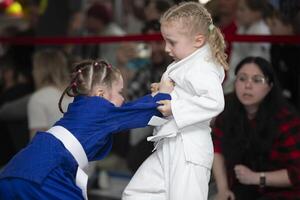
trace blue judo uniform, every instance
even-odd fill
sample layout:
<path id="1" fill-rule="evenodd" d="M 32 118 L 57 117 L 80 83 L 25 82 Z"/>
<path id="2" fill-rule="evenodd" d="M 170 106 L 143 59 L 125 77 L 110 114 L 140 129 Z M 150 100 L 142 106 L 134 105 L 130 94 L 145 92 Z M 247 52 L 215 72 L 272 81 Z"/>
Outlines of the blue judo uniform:
<path id="1" fill-rule="evenodd" d="M 64 147 L 63 143 L 52 135 L 46 132 L 38 132 L 27 147 L 20 151 L 4 168 L 0 173 L 0 200 L 28 200 L 55 199 L 71 200 L 84 199 L 81 189 L 75 184 L 75 177 L 78 164 L 70 152 Z M 161 115 L 157 109 L 157 101 L 165 99 L 171 99 L 170 95 L 160 93 L 153 97 L 150 95 L 145 96 L 135 101 L 124 104 L 120 107 L 116 107 L 108 101 L 100 97 L 79 96 L 69 105 L 68 110 L 60 120 L 54 126 L 62 126 L 74 135 L 76 139 L 80 142 L 89 161 L 100 160 L 106 156 L 110 151 L 112 146 L 112 134 L 125 130 L 142 127 L 147 125 L 152 116 L 157 115 Z"/>

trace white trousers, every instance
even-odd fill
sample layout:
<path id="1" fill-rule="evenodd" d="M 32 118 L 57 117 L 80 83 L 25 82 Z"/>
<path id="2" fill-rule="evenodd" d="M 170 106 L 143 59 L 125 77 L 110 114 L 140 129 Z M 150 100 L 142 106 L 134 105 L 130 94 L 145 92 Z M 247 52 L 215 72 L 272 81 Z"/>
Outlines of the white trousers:
<path id="1" fill-rule="evenodd" d="M 167 138 L 160 142 L 162 143 L 152 155 L 147 158 L 137 171 L 123 192 L 122 200 L 200 200 L 207 200 L 208 190 L 208 185 L 210 177 L 210 169 L 192 162 L 187 162 L 186 160 L 181 135 L 175 136 L 177 137 Z"/>

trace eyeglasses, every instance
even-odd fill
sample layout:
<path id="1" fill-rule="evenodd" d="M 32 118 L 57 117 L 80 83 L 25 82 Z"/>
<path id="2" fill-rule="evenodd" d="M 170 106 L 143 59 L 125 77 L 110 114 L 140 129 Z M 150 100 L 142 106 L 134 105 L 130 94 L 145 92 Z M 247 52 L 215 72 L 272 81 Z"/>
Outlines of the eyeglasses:
<path id="1" fill-rule="evenodd" d="M 258 85 L 262 84 L 266 84 L 267 83 L 267 79 L 263 76 L 259 75 L 255 75 L 250 77 L 246 75 L 242 74 L 241 75 L 237 75 L 236 80 L 237 82 L 244 83 L 248 83 L 249 81 L 254 84 Z"/>

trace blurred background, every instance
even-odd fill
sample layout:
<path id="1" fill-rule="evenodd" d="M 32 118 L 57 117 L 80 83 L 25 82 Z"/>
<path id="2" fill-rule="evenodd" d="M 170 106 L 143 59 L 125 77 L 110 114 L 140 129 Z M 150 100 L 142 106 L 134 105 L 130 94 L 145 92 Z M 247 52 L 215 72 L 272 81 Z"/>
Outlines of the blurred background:
<path id="1" fill-rule="evenodd" d="M 148 38 L 128 41 L 125 36 L 156 36 L 160 34 L 159 16 L 171 6 L 182 1 L 178 0 L 26 0 L 0 0 L 0 155 L 0 166 L 4 166 L 10 159 L 28 143 L 37 130 L 47 130 L 57 120 L 61 117 L 57 104 L 60 95 L 65 86 L 66 75 L 70 71 L 73 63 L 80 60 L 102 58 L 107 60 L 114 66 L 120 69 L 125 79 L 125 95 L 127 100 L 131 100 L 148 93 L 152 82 L 157 82 L 166 68 L 173 60 L 164 52 L 164 43 L 160 37 Z M 224 83 L 224 92 L 229 94 L 233 89 L 232 85 L 234 78 L 233 72 L 236 64 L 243 58 L 247 56 L 261 56 L 271 61 L 278 77 L 285 96 L 299 111 L 300 107 L 300 42 L 291 43 L 285 41 L 299 37 L 300 31 L 300 0 L 203 0 L 202 2 L 211 13 L 215 25 L 219 27 L 224 34 L 227 44 L 228 61 L 231 68 Z M 116 134 L 112 151 L 108 157 L 101 161 L 92 164 L 89 182 L 89 193 L 91 199 L 119 199 L 122 191 L 135 171 L 147 156 L 151 154 L 152 144 L 147 142 L 145 138 L 153 132 L 151 128 L 130 130 L 127 134 Z M 234 42 L 234 35 L 247 35 L 251 36 L 264 35 L 277 37 L 281 36 L 282 41 L 274 43 L 268 41 L 252 42 L 248 41 L 240 42 Z M 88 42 L 63 42 L 68 38 L 82 38 L 88 38 L 104 37 L 102 41 Z M 53 38 L 60 38 L 57 43 L 41 44 L 34 42 L 33 38 Z M 122 37 L 118 42 L 105 42 L 105 37 Z M 72 100 L 71 98 L 64 101 L 65 110 Z M 21 38 L 25 40 L 27 44 L 20 44 L 15 41 Z M 53 77 L 62 77 L 56 82 Z"/>

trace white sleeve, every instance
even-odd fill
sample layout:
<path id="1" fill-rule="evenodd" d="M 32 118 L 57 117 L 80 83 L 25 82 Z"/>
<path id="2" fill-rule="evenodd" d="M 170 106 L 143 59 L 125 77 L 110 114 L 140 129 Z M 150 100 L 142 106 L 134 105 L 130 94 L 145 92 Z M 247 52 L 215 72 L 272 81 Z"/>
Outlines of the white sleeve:
<path id="1" fill-rule="evenodd" d="M 179 129 L 187 126 L 202 122 L 210 121 L 214 117 L 218 115 L 224 108 L 224 96 L 220 78 L 220 74 L 212 66 L 209 66 L 204 69 L 200 69 L 195 68 L 186 73 L 185 78 L 186 87 L 194 93 L 190 98 L 185 99 L 181 99 L 171 100 L 171 107 L 174 118 Z M 212 67 L 210 70 L 209 67 Z"/>

